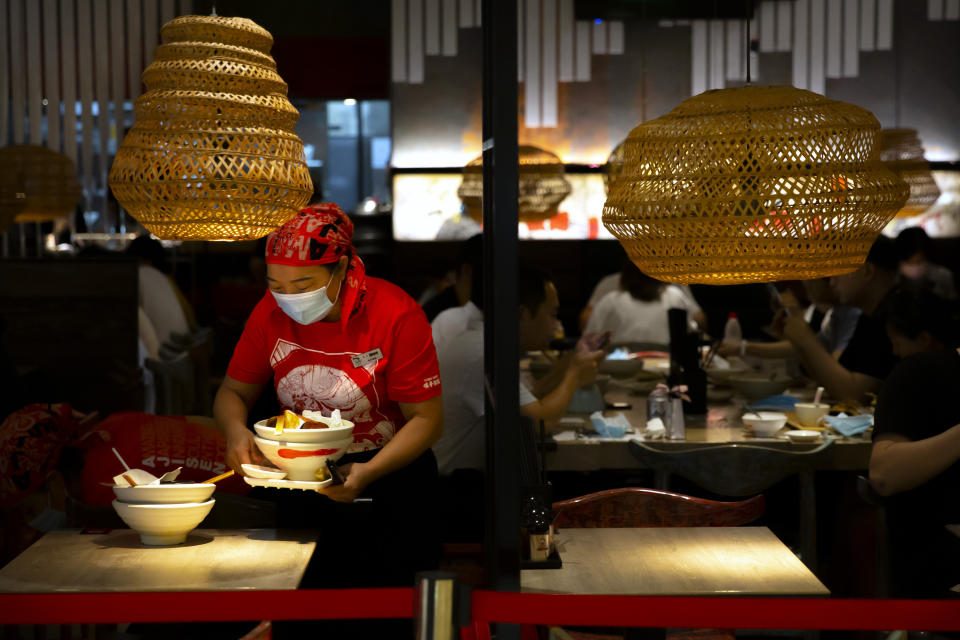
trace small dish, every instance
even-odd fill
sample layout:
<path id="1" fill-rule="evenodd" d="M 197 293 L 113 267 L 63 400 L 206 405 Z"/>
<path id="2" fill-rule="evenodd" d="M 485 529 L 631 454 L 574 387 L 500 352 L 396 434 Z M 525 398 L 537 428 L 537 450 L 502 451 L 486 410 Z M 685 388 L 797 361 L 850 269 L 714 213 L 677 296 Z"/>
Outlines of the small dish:
<path id="1" fill-rule="evenodd" d="M 275 469 L 261 465 L 249 464 L 242 464 L 241 466 L 246 476 L 262 479 L 275 479 L 279 480 L 285 478 L 287 473 L 279 469 Z"/>
<path id="2" fill-rule="evenodd" d="M 818 441 L 821 437 L 821 433 L 817 431 L 807 430 L 792 430 L 786 432 L 786 435 L 789 440 L 794 443 L 809 443 Z"/>
<path id="3" fill-rule="evenodd" d="M 256 478 L 247 476 L 243 478 L 248 485 L 276 488 L 295 489 L 311 491 L 328 486 L 333 482 L 332 477 L 322 481 L 301 481 L 281 479 L 272 479 Z"/>

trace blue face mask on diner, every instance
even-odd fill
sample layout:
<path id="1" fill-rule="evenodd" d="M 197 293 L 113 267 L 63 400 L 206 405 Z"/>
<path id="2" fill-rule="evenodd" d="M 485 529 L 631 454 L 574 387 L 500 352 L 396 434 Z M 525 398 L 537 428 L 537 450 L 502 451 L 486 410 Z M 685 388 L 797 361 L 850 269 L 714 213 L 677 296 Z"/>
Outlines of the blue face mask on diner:
<path id="1" fill-rule="evenodd" d="M 328 285 L 313 291 L 295 294 L 284 294 L 271 291 L 280 309 L 296 322 L 305 325 L 321 320 L 329 314 L 336 302 L 329 299 L 327 295 Z"/>

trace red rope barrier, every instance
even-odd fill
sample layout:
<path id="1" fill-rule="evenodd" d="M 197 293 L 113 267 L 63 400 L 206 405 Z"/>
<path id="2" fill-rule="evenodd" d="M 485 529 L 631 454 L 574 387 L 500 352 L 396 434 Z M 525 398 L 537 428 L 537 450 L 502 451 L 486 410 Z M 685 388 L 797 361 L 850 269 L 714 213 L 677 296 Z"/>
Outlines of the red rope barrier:
<path id="1" fill-rule="evenodd" d="M 524 624 L 641 627 L 690 627 L 776 629 L 861 630 L 960 630 L 960 601 L 928 600 L 869 600 L 802 598 L 672 597 L 527 594 L 487 591 L 478 591 L 473 594 L 471 615 L 475 621 Z"/>
<path id="2" fill-rule="evenodd" d="M 494 622 L 525 624 L 642 627 L 698 627 L 756 629 L 881 630 L 960 630 L 960 601 L 940 600 L 865 600 L 802 598 L 672 597 L 569 595 L 476 591 L 472 595 L 471 619 L 475 630 Z M 269 591 L 13 594 L 0 594 L 0 625 L 130 622 L 195 622 L 206 621 L 404 618 L 413 617 L 413 588 Z"/>
<path id="3" fill-rule="evenodd" d="M 0 594 L 0 625 L 36 624 L 63 624 L 141 622 L 189 622 L 212 621 L 396 618 L 411 618 L 413 614 L 413 588 L 368 589 L 184 592 L 16 594 Z"/>

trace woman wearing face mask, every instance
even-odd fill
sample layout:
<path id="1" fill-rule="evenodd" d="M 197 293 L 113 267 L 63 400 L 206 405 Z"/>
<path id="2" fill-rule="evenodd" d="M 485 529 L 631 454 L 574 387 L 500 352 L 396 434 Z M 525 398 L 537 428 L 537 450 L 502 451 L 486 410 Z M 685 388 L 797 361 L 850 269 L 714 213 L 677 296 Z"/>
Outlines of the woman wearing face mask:
<path id="1" fill-rule="evenodd" d="M 242 474 L 241 464 L 262 461 L 253 439 L 248 412 L 271 379 L 281 408 L 300 414 L 307 409 L 328 412 L 339 408 L 342 417 L 355 423 L 353 445 L 338 463 L 346 481 L 312 492 L 263 489 L 278 505 L 278 525 L 316 528 L 321 533 L 317 551 L 324 550 L 323 575 L 312 565 L 302 583 L 329 586 L 383 586 L 383 581 L 411 586 L 414 573 L 435 563 L 439 546 L 427 532 L 436 510 L 431 502 L 438 472 L 430 447 L 442 434 L 442 406 L 438 366 L 430 326 L 418 304 L 399 288 L 383 280 L 365 276 L 363 263 L 350 243 L 354 225 L 337 205 L 325 203 L 306 208 L 268 237 L 265 257 L 269 290 L 249 317 L 214 403 L 214 416 L 227 437 L 227 465 Z M 350 553 L 329 552 L 349 540 Z"/>

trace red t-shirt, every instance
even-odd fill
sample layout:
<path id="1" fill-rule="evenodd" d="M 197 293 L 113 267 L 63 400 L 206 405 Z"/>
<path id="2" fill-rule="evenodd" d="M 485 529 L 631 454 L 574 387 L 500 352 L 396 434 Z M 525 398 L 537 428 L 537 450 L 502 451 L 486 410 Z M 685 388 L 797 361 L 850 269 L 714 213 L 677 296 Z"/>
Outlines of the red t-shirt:
<path id="1" fill-rule="evenodd" d="M 399 404 L 425 401 L 441 394 L 439 369 L 430 326 L 420 306 L 398 287 L 381 279 L 368 277 L 365 306 L 346 323 L 345 332 L 339 322 L 318 321 L 305 326 L 295 322 L 280 309 L 271 293 L 267 293 L 250 315 L 226 373 L 238 381 L 254 384 L 266 384 L 272 376 L 280 406 L 298 413 L 304 410 L 340 410 L 342 417 L 355 423 L 352 452 L 376 449 L 386 444 L 405 423 Z"/>
<path id="2" fill-rule="evenodd" d="M 137 412 L 122 412 L 112 414 L 96 426 L 93 433 L 82 442 L 86 452 L 82 476 L 84 502 L 91 505 L 109 505 L 115 496 L 111 488 L 102 483 L 112 484 L 114 476 L 123 472 L 123 468 L 111 449 L 115 448 L 131 468 L 143 469 L 158 477 L 169 471 L 183 467 L 176 481 L 189 482 L 201 482 L 229 470 L 224 461 L 226 456 L 226 442 L 222 433 L 215 427 L 188 421 L 184 416 L 161 416 Z M 217 483 L 217 491 L 246 494 L 251 488 L 236 475 Z"/>

